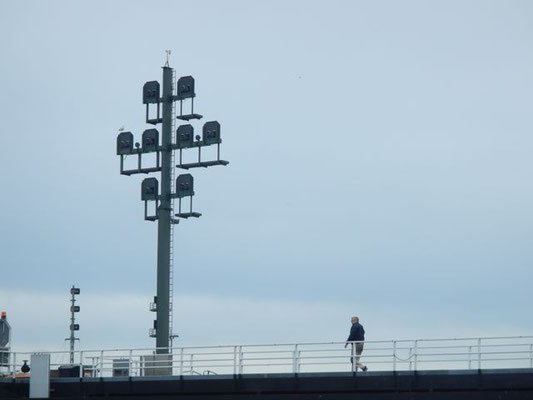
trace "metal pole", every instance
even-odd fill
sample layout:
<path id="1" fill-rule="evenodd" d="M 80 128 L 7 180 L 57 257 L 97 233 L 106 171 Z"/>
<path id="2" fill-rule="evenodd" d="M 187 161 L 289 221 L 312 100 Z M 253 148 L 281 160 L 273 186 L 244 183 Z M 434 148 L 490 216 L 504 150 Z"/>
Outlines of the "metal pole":
<path id="1" fill-rule="evenodd" d="M 171 165 L 172 123 L 172 69 L 168 67 L 163 67 L 162 119 L 161 184 L 161 201 L 158 210 L 158 235 L 157 258 L 157 313 L 156 340 L 157 354 L 168 354 L 169 340 L 170 334 L 169 329 L 170 287 L 170 254 L 171 206 L 171 169 L 174 167 Z"/>
<path id="2" fill-rule="evenodd" d="M 72 290 L 76 287 L 73 284 L 71 291 L 71 314 L 70 335 L 70 364 L 73 365 L 74 363 L 74 349 L 75 337 L 74 332 L 75 316 L 74 307 L 75 303 L 75 299 L 74 290 Z"/>
<path id="3" fill-rule="evenodd" d="M 162 124 L 160 132 L 150 134 L 155 140 L 161 132 L 159 145 L 155 146 L 135 143 L 135 151 L 132 132 L 120 132 L 117 138 L 117 153 L 121 158 L 121 174 L 128 176 L 143 173 L 161 172 L 160 180 L 153 178 L 143 180 L 141 200 L 145 201 L 145 220 L 156 221 L 158 225 L 157 256 L 157 270 L 155 307 L 150 306 L 150 311 L 156 311 L 154 327 L 149 330 L 149 335 L 156 338 L 156 355 L 170 355 L 158 359 L 169 361 L 169 373 L 172 373 L 172 351 L 168 349 L 172 347 L 172 308 L 173 274 L 172 270 L 173 250 L 173 224 L 180 222 L 173 218 L 173 199 L 178 197 L 181 205 L 181 197 L 193 197 L 192 179 L 189 194 L 172 193 L 175 164 L 172 147 L 177 145 L 173 140 L 174 133 L 175 101 L 180 101 L 180 120 L 201 119 L 201 115 L 192 113 L 192 101 L 194 97 L 194 79 L 190 77 L 182 77 L 188 84 L 180 86 L 180 90 L 175 89 L 174 70 L 168 66 L 168 60 L 163 68 L 163 80 L 161 86 L 158 81 L 146 82 L 143 88 L 143 102 L 146 106 L 146 122 L 155 125 Z M 214 126 L 213 135 L 206 143 L 201 140 L 196 143 L 183 143 L 185 149 L 220 144 L 220 124 L 216 121 L 211 121 L 203 125 Z M 217 160 L 206 163 L 188 163 L 187 168 L 227 165 L 228 161 L 220 160 L 217 148 Z M 142 168 L 142 155 L 155 152 L 157 167 Z M 123 170 L 126 155 L 138 155 L 137 168 Z M 191 99 L 191 114 L 183 115 L 181 106 L 184 99 Z M 147 216 L 147 201 L 155 201 L 156 216 Z M 149 118 L 149 104 L 157 104 L 157 118 Z M 200 217 L 201 213 L 194 213 L 188 215 L 178 215 L 178 217 Z M 182 162 L 182 146 L 178 146 L 180 150 L 180 166 Z M 187 179 L 191 178 L 190 174 L 179 175 Z"/>

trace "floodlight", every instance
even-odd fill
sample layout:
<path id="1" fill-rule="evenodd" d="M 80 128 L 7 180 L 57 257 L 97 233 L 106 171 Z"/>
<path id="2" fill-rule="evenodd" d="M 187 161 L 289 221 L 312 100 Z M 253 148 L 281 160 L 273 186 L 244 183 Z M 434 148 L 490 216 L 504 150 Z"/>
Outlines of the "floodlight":
<path id="1" fill-rule="evenodd" d="M 182 174 L 177 177 L 176 182 L 176 197 L 181 198 L 194 195 L 193 184 L 193 176 L 190 174 Z"/>
<path id="2" fill-rule="evenodd" d="M 141 200 L 146 201 L 153 200 L 157 200 L 158 193 L 159 191 L 159 187 L 158 180 L 155 178 L 147 178 L 142 181 L 141 188 Z"/>
<path id="3" fill-rule="evenodd" d="M 156 151 L 158 146 L 159 146 L 159 132 L 155 129 L 148 129 L 143 132 L 142 137 L 142 147 L 144 152 L 151 152 Z"/>
<path id="4" fill-rule="evenodd" d="M 183 148 L 188 148 L 192 147 L 193 141 L 194 132 L 194 128 L 189 124 L 185 125 L 181 125 L 177 128 L 176 135 L 176 140 L 178 148 L 182 149 Z"/>
<path id="5" fill-rule="evenodd" d="M 133 149 L 133 134 L 130 132 L 121 132 L 117 137 L 117 155 L 124 155 L 131 154 Z"/>
<path id="6" fill-rule="evenodd" d="M 203 127 L 203 143 L 206 145 L 220 143 L 220 124 L 216 121 L 211 121 L 205 123 Z"/>
<path id="7" fill-rule="evenodd" d="M 177 85 L 177 97 L 179 100 L 183 100 L 187 98 L 191 98 L 195 97 L 195 91 L 194 78 L 191 76 L 185 76 L 178 79 Z"/>
<path id="8" fill-rule="evenodd" d="M 160 86 L 159 82 L 155 81 L 149 81 L 144 84 L 143 89 L 143 104 L 150 104 L 157 103 L 159 102 L 160 92 Z"/>

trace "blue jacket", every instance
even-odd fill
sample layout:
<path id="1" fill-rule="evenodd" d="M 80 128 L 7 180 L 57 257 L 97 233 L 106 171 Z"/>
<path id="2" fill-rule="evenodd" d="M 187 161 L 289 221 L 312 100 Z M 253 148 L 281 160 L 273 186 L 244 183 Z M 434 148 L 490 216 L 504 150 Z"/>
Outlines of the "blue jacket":
<path id="1" fill-rule="evenodd" d="M 350 330 L 350 334 L 347 340 L 348 341 L 364 341 L 365 339 L 364 337 L 365 331 L 362 325 L 358 323 L 354 323 L 351 328 Z"/>

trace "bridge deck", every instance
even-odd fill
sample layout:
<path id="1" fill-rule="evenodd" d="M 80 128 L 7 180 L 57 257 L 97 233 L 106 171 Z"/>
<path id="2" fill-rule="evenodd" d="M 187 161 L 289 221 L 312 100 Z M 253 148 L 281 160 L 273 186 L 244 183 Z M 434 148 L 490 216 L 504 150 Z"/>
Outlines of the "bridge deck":
<path id="1" fill-rule="evenodd" d="M 404 399 L 463 399 L 467 400 L 514 399 L 533 399 L 533 369 L 503 369 L 499 370 L 412 371 L 391 372 L 272 374 L 181 376 L 157 377 L 73 378 L 55 378 L 51 380 L 51 398 L 67 400 L 112 397 L 117 400 L 125 399 L 148 400 L 166 399 L 197 400 L 273 399 L 288 400 L 334 400 L 355 399 L 359 400 Z M 29 384 L 27 379 L 2 379 L 0 383 L 0 398 L 7 400 L 19 400 L 28 396 Z"/>

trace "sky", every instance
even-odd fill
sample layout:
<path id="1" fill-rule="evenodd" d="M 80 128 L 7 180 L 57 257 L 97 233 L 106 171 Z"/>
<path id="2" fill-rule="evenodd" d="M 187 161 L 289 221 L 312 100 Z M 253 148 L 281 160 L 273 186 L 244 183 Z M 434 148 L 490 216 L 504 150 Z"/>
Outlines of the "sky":
<path id="1" fill-rule="evenodd" d="M 147 336 L 154 316 L 147 308 L 155 293 L 157 224 L 144 221 L 139 176 L 120 176 L 115 137 L 122 125 L 139 139 L 145 125 L 141 91 L 145 81 L 160 80 L 166 49 L 178 76 L 193 75 L 196 81 L 195 111 L 222 124 L 222 158 L 230 161 L 229 166 L 195 170 L 195 208 L 204 216 L 178 224 L 175 231 L 174 333 L 179 334 L 176 345 L 343 341 L 348 335 L 350 315 L 359 315 L 369 340 L 533 334 L 531 299 L 533 252 L 532 105 L 533 95 L 533 3 L 526 1 L 195 1 L 0 1 L 0 136 L 3 146 L 0 162 L 0 309 L 6 311 L 13 330 L 12 348 L 21 351 L 65 348 L 69 324 L 69 287 L 81 287 L 79 320 L 81 348 L 146 347 L 156 344 Z"/>

